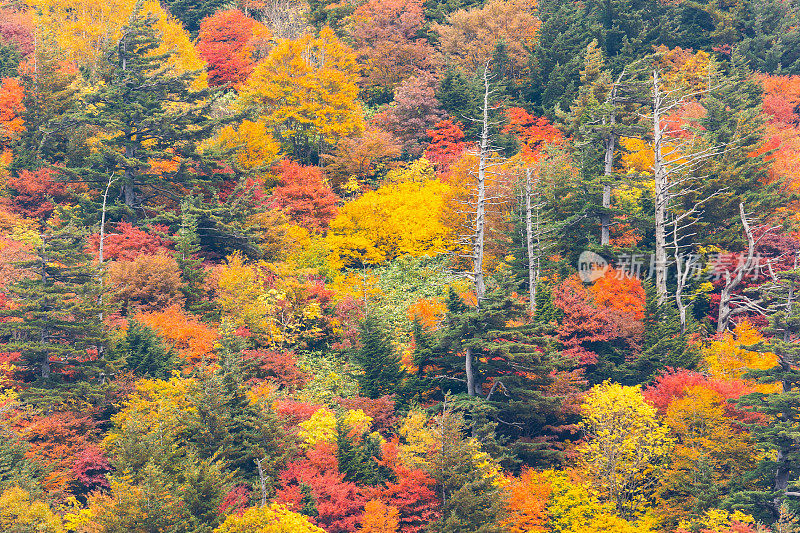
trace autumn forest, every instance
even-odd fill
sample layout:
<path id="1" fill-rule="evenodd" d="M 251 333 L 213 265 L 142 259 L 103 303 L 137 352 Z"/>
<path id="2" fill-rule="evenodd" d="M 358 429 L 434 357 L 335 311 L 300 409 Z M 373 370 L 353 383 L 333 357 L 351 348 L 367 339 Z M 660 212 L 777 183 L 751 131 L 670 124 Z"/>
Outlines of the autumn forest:
<path id="1" fill-rule="evenodd" d="M 790 0 L 0 0 L 0 533 L 790 533 L 800 531 L 800 5 Z"/>

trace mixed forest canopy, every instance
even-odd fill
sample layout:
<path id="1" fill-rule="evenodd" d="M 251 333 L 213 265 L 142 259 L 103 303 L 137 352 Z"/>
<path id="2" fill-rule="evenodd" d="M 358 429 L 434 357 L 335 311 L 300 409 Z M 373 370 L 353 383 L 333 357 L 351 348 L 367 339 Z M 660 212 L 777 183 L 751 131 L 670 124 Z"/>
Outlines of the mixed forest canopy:
<path id="1" fill-rule="evenodd" d="M 787 533 L 800 531 L 800 7 L 796 0 L 230 0 L 0 0 L 0 531 L 20 533 Z"/>

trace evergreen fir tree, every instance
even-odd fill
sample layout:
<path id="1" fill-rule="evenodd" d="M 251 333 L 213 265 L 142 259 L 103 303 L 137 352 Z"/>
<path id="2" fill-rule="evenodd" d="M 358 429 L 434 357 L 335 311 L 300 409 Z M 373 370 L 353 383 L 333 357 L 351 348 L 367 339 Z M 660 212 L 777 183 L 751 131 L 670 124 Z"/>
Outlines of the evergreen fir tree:
<path id="1" fill-rule="evenodd" d="M 634 384 L 649 381 L 667 367 L 674 368 L 695 369 L 702 358 L 698 348 L 690 343 L 688 336 L 697 329 L 691 318 L 691 312 L 687 313 L 690 321 L 687 325 L 687 334 L 681 335 L 680 318 L 672 298 L 668 299 L 660 306 L 654 283 L 647 279 L 644 283 L 645 293 L 645 316 L 644 320 L 645 336 L 642 350 L 636 360 L 624 364 L 621 369 L 624 375 L 619 377 Z"/>
<path id="2" fill-rule="evenodd" d="M 361 347 L 353 356 L 356 363 L 364 372 L 357 377 L 362 395 L 371 398 L 375 398 L 396 393 L 402 390 L 405 376 L 405 371 L 401 368 L 399 356 L 392 346 L 384 327 L 376 316 L 368 314 L 361 324 L 360 329 Z"/>
<path id="3" fill-rule="evenodd" d="M 115 349 L 115 356 L 124 359 L 125 367 L 139 374 L 145 374 L 155 378 L 166 379 L 170 377 L 174 364 L 174 353 L 168 349 L 152 329 L 136 320 L 130 320 L 125 337 L 118 344 Z"/>
<path id="4" fill-rule="evenodd" d="M 337 417 L 336 434 L 336 454 L 340 472 L 344 475 L 344 479 L 361 485 L 375 486 L 393 478 L 392 471 L 387 467 L 378 463 L 381 457 L 380 438 L 367 432 L 360 436 L 360 442 L 356 442 L 355 438 L 351 435 L 352 429 L 343 421 L 341 417 Z"/>
<path id="5" fill-rule="evenodd" d="M 140 2 L 122 32 L 122 36 L 110 53 L 108 79 L 95 83 L 82 102 L 82 111 L 75 116 L 76 123 L 95 132 L 96 146 L 82 164 L 62 169 L 68 180 L 85 182 L 103 188 L 111 181 L 124 205 L 121 212 L 110 211 L 111 219 L 124 215 L 135 219 L 142 217 L 151 199 L 179 201 L 181 193 L 202 179 L 208 179 L 213 166 L 200 155 L 197 148 L 199 142 L 208 138 L 217 123 L 208 117 L 212 99 L 209 90 L 194 91 L 192 87 L 198 72 L 177 74 L 164 64 L 175 53 L 154 54 L 161 42 L 150 17 L 143 14 Z"/>
<path id="6" fill-rule="evenodd" d="M 259 486 L 258 460 L 261 464 L 268 490 L 274 489 L 278 475 L 291 451 L 287 438 L 274 412 L 270 409 L 262 409 L 250 402 L 241 383 L 241 379 L 223 360 L 218 371 L 210 374 L 200 373 L 195 402 L 198 407 L 196 415 L 189 431 L 189 438 L 202 458 L 214 458 L 220 460 L 226 469 L 234 473 L 238 479 Z"/>
<path id="7" fill-rule="evenodd" d="M 467 305 L 451 287 L 447 302 L 446 326 L 440 334 L 435 357 L 429 365 L 439 376 L 439 388 L 446 393 L 463 394 L 466 381 L 463 350 L 468 346 L 473 348 L 475 381 L 479 396 L 477 404 L 467 408 L 473 415 L 474 421 L 484 420 L 483 424 L 503 422 L 498 431 L 499 438 L 531 443 L 541 433 L 541 427 L 557 425 L 559 399 L 546 395 L 545 390 L 552 380 L 551 373 L 565 366 L 557 355 L 551 323 L 529 322 L 525 303 L 506 295 L 503 289 L 495 288 L 488 293 L 478 309 Z M 518 451 L 528 462 L 544 461 L 551 453 L 533 444 L 529 446 L 520 444 Z"/>
<path id="8" fill-rule="evenodd" d="M 106 336 L 100 317 L 102 310 L 99 295 L 99 272 L 90 263 L 89 257 L 83 252 L 86 234 L 71 224 L 43 235 L 34 252 L 34 257 L 18 264 L 27 274 L 7 288 L 11 298 L 16 304 L 14 308 L 0 310 L 0 332 L 3 352 L 20 352 L 19 377 L 22 381 L 34 383 L 33 388 L 52 387 L 63 381 L 97 380 L 107 365 L 102 359 L 106 345 Z"/>
<path id="9" fill-rule="evenodd" d="M 779 273 L 777 282 L 763 288 L 763 295 L 771 310 L 769 326 L 764 330 L 767 339 L 747 349 L 772 353 L 777 356 L 777 365 L 767 370 L 753 370 L 745 376 L 756 379 L 761 383 L 778 384 L 778 392 L 757 392 L 746 395 L 739 399 L 739 405 L 767 416 L 767 422 L 751 424 L 749 428 L 759 447 L 762 451 L 760 463 L 753 476 L 759 478 L 760 489 L 744 491 L 732 496 L 729 504 L 744 507 L 758 515 L 779 519 L 782 505 L 788 506 L 790 513 L 797 513 L 800 509 L 798 502 L 800 494 L 800 430 L 800 305 L 798 301 L 798 290 L 800 286 L 800 268 Z"/>

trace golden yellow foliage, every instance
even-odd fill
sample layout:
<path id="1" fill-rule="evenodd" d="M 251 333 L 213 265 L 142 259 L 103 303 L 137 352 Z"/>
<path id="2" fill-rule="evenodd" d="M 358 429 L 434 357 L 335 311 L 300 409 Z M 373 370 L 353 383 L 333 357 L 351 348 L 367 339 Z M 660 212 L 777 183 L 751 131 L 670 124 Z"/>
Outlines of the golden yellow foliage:
<path id="1" fill-rule="evenodd" d="M 280 146 L 271 136 L 263 122 L 256 122 L 245 120 L 237 127 L 230 125 L 226 126 L 220 130 L 216 137 L 210 144 L 231 155 L 233 160 L 242 168 L 250 170 L 257 167 L 264 167 L 273 163 L 279 158 Z"/>
<path id="2" fill-rule="evenodd" d="M 28 0 L 36 27 L 48 38 L 53 39 L 66 56 L 80 66 L 87 66 L 93 70 L 102 55 L 121 38 L 123 28 L 130 18 L 138 4 L 136 0 L 110 0 L 106 1 L 90 0 Z M 159 55 L 171 50 L 175 52 L 165 66 L 180 74 L 199 71 L 194 88 L 204 88 L 207 84 L 204 69 L 205 63 L 199 56 L 189 35 L 177 20 L 170 16 L 156 0 L 148 0 L 141 5 L 141 14 L 155 18 L 153 25 L 161 37 L 162 43 L 152 54 Z"/>
<path id="3" fill-rule="evenodd" d="M 614 502 L 619 512 L 628 516 L 634 515 L 657 482 L 662 461 L 672 448 L 672 442 L 668 435 L 668 428 L 657 419 L 656 409 L 644 400 L 639 387 L 628 387 L 607 381 L 594 387 L 587 396 L 583 406 L 584 416 L 582 423 L 587 439 L 579 448 L 586 470 L 603 496 Z"/>
<path id="4" fill-rule="evenodd" d="M 336 429 L 337 421 L 336 416 L 330 409 L 322 408 L 314 412 L 308 420 L 300 423 L 299 437 L 303 440 L 301 446 L 305 448 L 311 448 L 320 442 L 326 442 L 331 443 L 335 441 L 336 437 Z M 342 419 L 343 424 L 351 429 L 349 430 L 358 435 L 363 434 L 370 426 L 372 422 L 372 418 L 367 415 L 360 409 L 348 410 Z"/>
<path id="5" fill-rule="evenodd" d="M 433 255 L 453 249 L 452 235 L 442 221 L 454 188 L 436 179 L 425 182 L 404 181 L 397 183 L 389 183 L 377 190 L 369 192 L 344 206 L 330 225 L 327 239 L 332 252 L 330 258 L 331 265 L 337 268 L 367 264 L 379 264 L 399 256 L 408 255 L 416 257 Z"/>
<path id="6" fill-rule="evenodd" d="M 33 500 L 28 492 L 18 487 L 12 487 L 4 491 L 0 497 L 0 531 L 35 531 L 41 533 L 62 533 L 66 531 L 60 517 L 51 510 L 47 503 Z"/>
<path id="7" fill-rule="evenodd" d="M 249 508 L 241 516 L 234 514 L 227 517 L 223 524 L 215 529 L 213 533 L 326 533 L 322 529 L 312 524 L 307 517 L 291 511 L 279 504 L 273 503 L 267 506 Z"/>
<path id="8" fill-rule="evenodd" d="M 762 341 L 763 337 L 749 322 L 743 321 L 737 325 L 732 332 L 725 332 L 716 340 L 708 341 L 701 350 L 707 369 L 713 377 L 721 379 L 732 379 L 741 378 L 748 369 L 757 369 L 762 370 L 774 367 L 778 363 L 775 354 L 747 350 L 745 347 L 753 345 Z"/>
<path id="9" fill-rule="evenodd" d="M 119 413 L 113 416 L 114 428 L 108 433 L 103 442 L 106 447 L 113 449 L 122 435 L 121 431 L 127 426 L 132 425 L 143 435 L 157 434 L 164 442 L 174 438 L 183 430 L 187 415 L 196 411 L 196 406 L 190 399 L 189 391 L 195 384 L 194 379 L 172 378 L 168 380 L 140 380 L 136 382 L 136 391 L 128 397 Z"/>
<path id="10" fill-rule="evenodd" d="M 421 409 L 412 409 L 402 421 L 399 432 L 402 441 L 399 447 L 399 457 L 403 464 L 409 468 L 422 468 L 427 467 L 428 462 L 427 458 L 436 445 L 437 441 L 435 434 L 427 427 L 428 418 Z"/>
<path id="11" fill-rule="evenodd" d="M 361 133 L 364 129 L 361 108 L 357 101 L 359 90 L 357 83 L 359 78 L 356 56 L 347 46 L 337 39 L 332 30 L 326 27 L 321 30 L 318 39 L 307 35 L 298 40 L 282 40 L 255 69 L 241 89 L 238 105 L 243 109 L 255 108 L 260 116 L 260 121 L 282 141 L 290 141 L 300 145 L 304 141 L 299 138 L 318 135 L 327 142 L 335 143 L 338 138 Z"/>

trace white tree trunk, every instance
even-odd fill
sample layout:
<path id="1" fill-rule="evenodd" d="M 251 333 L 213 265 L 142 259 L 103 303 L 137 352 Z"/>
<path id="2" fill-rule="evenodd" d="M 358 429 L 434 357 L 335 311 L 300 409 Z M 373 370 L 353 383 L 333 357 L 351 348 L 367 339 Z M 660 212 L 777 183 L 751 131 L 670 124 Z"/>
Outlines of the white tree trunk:
<path id="1" fill-rule="evenodd" d="M 538 209 L 537 212 L 536 229 L 534 233 L 534 227 L 531 198 L 532 194 L 532 185 L 531 178 L 533 171 L 532 169 L 526 169 L 525 198 L 526 220 L 526 240 L 527 248 L 530 307 L 531 312 L 535 311 L 536 301 L 536 293 L 538 282 L 540 269 L 539 224 Z"/>
<path id="2" fill-rule="evenodd" d="M 655 281 L 659 304 L 663 304 L 667 297 L 667 247 L 666 216 L 670 198 L 668 169 L 665 164 L 662 153 L 663 145 L 663 130 L 660 122 L 663 102 L 658 71 L 653 69 L 653 134 L 654 160 L 653 167 L 655 186 L 655 255 L 654 259 Z"/>

